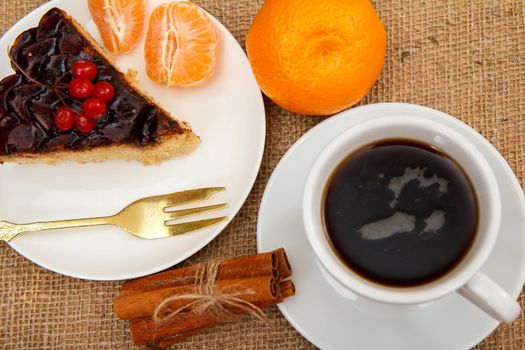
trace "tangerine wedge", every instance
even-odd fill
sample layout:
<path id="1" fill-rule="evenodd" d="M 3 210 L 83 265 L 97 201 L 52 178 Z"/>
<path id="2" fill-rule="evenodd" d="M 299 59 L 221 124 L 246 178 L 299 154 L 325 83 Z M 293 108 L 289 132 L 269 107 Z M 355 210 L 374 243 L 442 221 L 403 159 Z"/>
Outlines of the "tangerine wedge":
<path id="1" fill-rule="evenodd" d="M 212 23 L 205 12 L 198 6 L 188 1 L 183 0 L 161 5 L 154 9 L 149 18 L 144 49 L 146 68 L 146 72 L 149 78 L 158 83 L 165 84 L 169 86 L 188 87 L 199 85 L 210 77 L 215 69 L 217 57 L 218 39 Z"/>
<path id="2" fill-rule="evenodd" d="M 145 0 L 88 0 L 88 6 L 94 21 L 98 28 L 104 44 L 109 51 L 114 54 L 121 54 L 131 51 L 139 42 L 145 25 L 146 11 L 146 4 Z"/>

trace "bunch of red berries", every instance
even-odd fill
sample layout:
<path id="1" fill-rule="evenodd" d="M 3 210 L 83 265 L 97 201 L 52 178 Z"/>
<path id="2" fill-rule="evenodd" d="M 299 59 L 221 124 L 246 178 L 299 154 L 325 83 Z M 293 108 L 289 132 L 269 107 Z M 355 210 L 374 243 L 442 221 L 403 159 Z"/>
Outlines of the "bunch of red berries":
<path id="1" fill-rule="evenodd" d="M 82 100 L 82 111 L 78 113 L 69 107 L 63 106 L 56 111 L 54 118 L 55 125 L 59 130 L 66 131 L 76 127 L 80 132 L 89 133 L 94 129 L 98 119 L 103 117 L 107 110 L 106 103 L 109 103 L 113 98 L 115 93 L 113 85 L 105 81 L 99 81 L 94 84 L 92 82 L 95 78 L 97 74 L 97 68 L 95 64 L 88 60 L 80 60 L 73 63 L 72 68 L 73 79 L 69 82 L 69 93 L 71 97 Z"/>

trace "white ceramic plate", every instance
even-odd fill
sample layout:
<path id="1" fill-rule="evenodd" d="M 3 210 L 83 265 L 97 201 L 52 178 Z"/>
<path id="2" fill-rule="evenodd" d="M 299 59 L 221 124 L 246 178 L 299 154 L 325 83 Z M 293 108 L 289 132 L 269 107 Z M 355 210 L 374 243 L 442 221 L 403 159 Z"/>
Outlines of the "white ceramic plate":
<path id="1" fill-rule="evenodd" d="M 499 324 L 458 295 L 451 295 L 432 303 L 421 306 L 387 306 L 349 294 L 343 296 L 326 280 L 317 263 L 303 229 L 301 214 L 302 193 L 307 174 L 318 154 L 332 139 L 346 129 L 363 121 L 378 117 L 400 115 L 442 120 L 472 141 L 484 155 L 494 170 L 502 197 L 503 214 L 501 232 L 493 252 L 482 270 L 517 299 L 525 280 L 525 201 L 521 187 L 505 160 L 489 142 L 472 129 L 458 120 L 445 114 L 428 108 L 405 104 L 384 103 L 354 108 L 331 118 L 315 127 L 294 144 L 280 162 L 273 173 L 266 188 L 260 208 L 258 226 L 258 251 L 269 251 L 279 247 L 285 247 L 294 271 L 292 277 L 298 294 L 279 305 L 281 311 L 294 327 L 306 338 L 321 349 L 400 350 L 442 350 L 469 349 L 478 343 L 495 329 Z"/>
<path id="2" fill-rule="evenodd" d="M 150 274 L 171 266 L 189 257 L 207 244 L 222 231 L 239 210 L 250 191 L 257 174 L 263 154 L 265 135 L 265 117 L 262 96 L 253 76 L 245 53 L 225 27 L 212 17 L 220 41 L 217 71 L 211 79 L 200 87 L 190 89 L 164 88 L 152 82 L 145 76 L 142 43 L 132 53 L 117 58 L 116 64 L 123 70 L 130 68 L 137 70 L 140 87 L 151 95 L 172 114 L 191 123 L 193 129 L 201 138 L 202 142 L 196 151 L 188 156 L 168 161 L 156 166 L 144 166 L 135 162 L 112 161 L 99 164 L 84 165 L 65 163 L 56 166 L 0 164 L 0 207 L 1 219 L 17 222 L 71 218 L 112 214 L 133 200 L 147 196 L 200 187 L 225 186 L 227 191 L 215 196 L 206 203 L 228 202 L 230 208 L 205 215 L 206 217 L 227 215 L 230 220 L 217 226 L 181 236 L 167 239 L 148 241 L 137 238 L 113 227 L 65 230 L 22 234 L 9 244 L 20 253 L 39 265 L 59 273 L 80 278 L 100 280 L 126 279 Z M 99 35 L 90 15 L 85 1 L 58 0 L 50 2 L 30 13 L 8 31 L 0 40 L 0 78 L 12 73 L 5 51 L 18 34 L 35 25 L 46 11 L 54 6 L 64 9 L 85 27 L 99 41 Z M 148 0 L 149 11 L 164 0 Z"/>

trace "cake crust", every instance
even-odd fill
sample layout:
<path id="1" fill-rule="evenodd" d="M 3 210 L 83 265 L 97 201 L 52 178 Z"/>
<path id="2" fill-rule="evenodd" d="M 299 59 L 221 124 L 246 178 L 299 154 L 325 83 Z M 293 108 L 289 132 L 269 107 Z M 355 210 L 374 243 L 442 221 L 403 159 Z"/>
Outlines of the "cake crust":
<path id="1" fill-rule="evenodd" d="M 181 156 L 189 153 L 198 145 L 199 139 L 195 137 L 193 133 L 185 133 L 177 135 L 171 136 L 160 143 L 149 146 L 145 146 L 139 149 L 135 146 L 125 145 L 116 145 L 102 146 L 95 148 L 79 151 L 64 150 L 37 154 L 25 153 L 2 156 L 0 154 L 0 163 L 7 162 L 23 164 L 46 163 L 52 165 L 65 161 L 72 161 L 83 164 L 88 163 L 95 163 L 110 160 L 138 161 L 145 165 L 153 165 L 169 159 L 175 156 Z"/>

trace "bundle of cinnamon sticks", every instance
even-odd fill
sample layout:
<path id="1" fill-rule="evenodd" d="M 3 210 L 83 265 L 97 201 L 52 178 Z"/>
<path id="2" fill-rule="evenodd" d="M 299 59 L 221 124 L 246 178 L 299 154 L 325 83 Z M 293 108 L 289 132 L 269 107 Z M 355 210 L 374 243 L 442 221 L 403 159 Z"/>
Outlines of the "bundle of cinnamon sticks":
<path id="1" fill-rule="evenodd" d="M 146 344 L 155 349 L 166 349 L 175 343 L 203 330 L 224 322 L 232 320 L 232 315 L 239 317 L 248 313 L 258 317 L 262 314 L 260 309 L 274 305 L 295 294 L 295 287 L 289 278 L 292 272 L 284 249 L 280 248 L 272 252 L 240 257 L 206 264 L 195 265 L 124 282 L 114 303 L 116 315 L 121 319 L 130 321 L 131 335 L 134 343 L 138 345 Z"/>

